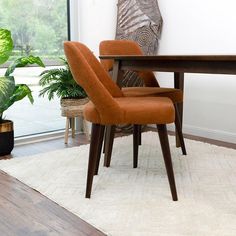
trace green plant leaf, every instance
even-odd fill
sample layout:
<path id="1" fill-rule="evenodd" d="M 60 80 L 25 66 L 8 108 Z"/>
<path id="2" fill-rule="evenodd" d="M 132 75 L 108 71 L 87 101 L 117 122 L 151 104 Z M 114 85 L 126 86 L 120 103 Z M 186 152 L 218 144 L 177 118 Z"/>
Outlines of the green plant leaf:
<path id="1" fill-rule="evenodd" d="M 8 105 L 7 105 L 10 100 L 11 96 L 13 95 L 15 88 L 15 84 L 14 77 L 0 77 L 0 121 L 2 116 L 3 111 L 5 111 L 7 109 Z"/>
<path id="2" fill-rule="evenodd" d="M 6 110 L 12 105 L 16 102 L 21 100 L 25 97 L 27 96 L 31 103 L 35 102 L 34 101 L 32 94 L 32 92 L 28 86 L 24 84 L 16 84 L 13 92 L 10 98 L 6 100 L 2 107 L 0 107 L 0 114 L 1 114 Z"/>
<path id="3" fill-rule="evenodd" d="M 15 88 L 15 84 L 14 77 L 0 77 L 0 107 L 4 106 L 1 104 L 5 103 L 6 100 L 10 98 L 10 95 L 11 97 Z"/>
<path id="4" fill-rule="evenodd" d="M 13 96 L 9 99 L 13 101 L 13 103 L 17 101 L 21 100 L 25 97 L 27 96 L 32 104 L 33 104 L 34 100 L 33 99 L 32 92 L 29 87 L 25 84 L 17 84 L 15 87 L 15 89 L 13 95 Z"/>
<path id="5" fill-rule="evenodd" d="M 44 63 L 42 61 L 39 57 L 36 57 L 31 55 L 27 57 L 22 57 L 15 60 L 8 68 L 5 74 L 5 76 L 9 76 L 10 75 L 14 72 L 15 68 L 20 67 L 24 67 L 28 65 L 29 64 L 36 64 L 42 67 L 45 67 Z"/>
<path id="6" fill-rule="evenodd" d="M 3 112 L 16 102 L 23 99 L 26 95 L 32 104 L 34 102 L 30 88 L 25 84 L 15 84 L 14 77 L 10 76 L 14 71 L 16 67 L 24 67 L 30 64 L 36 64 L 42 67 L 46 67 L 45 66 L 41 59 L 37 57 L 30 55 L 30 56 L 18 58 L 9 66 L 5 73 L 5 77 L 0 77 L 0 123 L 2 120 Z M 0 29 L 0 64 L 3 64 L 9 57 L 13 49 L 13 41 L 11 36 L 11 32 L 5 29 Z"/>
<path id="7" fill-rule="evenodd" d="M 5 29 L 0 29 L 0 65 L 7 61 L 13 49 L 13 41 L 11 36 L 11 32 Z"/>
<path id="8" fill-rule="evenodd" d="M 84 98 L 88 96 L 81 86 L 77 84 L 72 75 L 67 61 L 65 59 L 61 58 L 60 58 L 65 66 L 64 68 L 58 68 L 54 69 L 46 70 L 41 73 L 41 78 L 38 84 L 44 88 L 40 90 L 39 96 L 43 96 L 47 95 L 47 96 L 49 100 L 54 99 L 55 95 L 60 98 Z"/>

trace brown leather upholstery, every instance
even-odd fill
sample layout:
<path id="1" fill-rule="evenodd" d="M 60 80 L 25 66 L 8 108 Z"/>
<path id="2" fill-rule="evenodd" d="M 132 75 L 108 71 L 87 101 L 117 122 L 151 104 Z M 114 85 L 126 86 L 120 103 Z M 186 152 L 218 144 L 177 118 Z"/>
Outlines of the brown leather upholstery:
<path id="1" fill-rule="evenodd" d="M 140 87 L 139 88 L 135 87 L 129 87 L 122 89 L 124 96 L 150 96 L 167 97 L 171 99 L 175 103 L 183 102 L 183 93 L 181 90 L 172 88 L 160 88 L 158 83 L 153 72 L 147 71 L 138 72 L 139 76 L 143 79 L 146 87 L 156 87 L 152 89 Z M 100 55 L 143 55 L 142 51 L 138 44 L 134 41 L 128 40 L 106 40 L 101 42 L 99 47 Z M 113 64 L 113 60 L 100 60 L 105 70 L 108 71 L 112 70 Z"/>
<path id="2" fill-rule="evenodd" d="M 106 71 L 102 67 L 99 62 L 89 49 L 83 44 L 76 42 L 65 42 L 64 46 L 65 52 L 67 58 L 74 78 L 86 91 L 91 101 L 85 108 L 84 114 L 85 118 L 93 123 L 102 124 L 123 124 L 127 123 L 140 124 L 165 124 L 174 122 L 175 116 L 174 106 L 169 98 L 149 97 L 142 97 L 138 98 L 124 97 L 122 92 L 119 88 L 110 78 Z"/>

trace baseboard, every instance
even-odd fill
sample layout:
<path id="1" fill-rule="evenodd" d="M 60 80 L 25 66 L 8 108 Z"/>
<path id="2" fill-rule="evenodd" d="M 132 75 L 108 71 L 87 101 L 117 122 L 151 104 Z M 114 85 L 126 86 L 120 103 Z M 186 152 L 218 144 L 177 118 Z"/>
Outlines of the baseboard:
<path id="1" fill-rule="evenodd" d="M 222 141 L 230 143 L 236 143 L 236 133 L 224 132 L 226 131 L 219 130 L 215 130 L 204 128 L 188 125 L 184 125 L 183 129 L 183 133 L 197 136 Z M 169 130 L 174 131 L 174 127 L 173 125 L 169 125 L 168 128 Z"/>
<path id="2" fill-rule="evenodd" d="M 65 134 L 65 131 L 63 130 L 59 131 L 51 132 L 40 134 L 28 136 L 17 138 L 15 138 L 15 146 L 19 146 L 28 144 L 40 142 L 45 141 L 52 140 L 56 139 L 63 138 Z M 76 131 L 75 134 L 81 134 L 81 132 L 80 131 Z"/>

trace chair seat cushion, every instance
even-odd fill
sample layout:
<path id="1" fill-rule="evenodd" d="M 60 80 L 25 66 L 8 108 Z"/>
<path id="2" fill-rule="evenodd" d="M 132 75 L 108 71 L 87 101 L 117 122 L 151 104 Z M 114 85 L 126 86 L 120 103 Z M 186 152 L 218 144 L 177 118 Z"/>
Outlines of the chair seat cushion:
<path id="1" fill-rule="evenodd" d="M 179 89 L 169 88 L 151 87 L 124 87 L 126 88 L 122 88 L 122 93 L 123 91 L 124 96 L 129 97 L 141 97 L 150 96 L 167 97 L 169 98 L 175 103 L 183 102 L 183 92 Z"/>
<path id="2" fill-rule="evenodd" d="M 118 118 L 112 114 L 110 117 L 102 117 L 99 113 L 94 104 L 91 102 L 85 105 L 84 114 L 85 119 L 93 123 L 102 124 L 106 125 L 109 124 L 165 124 L 174 122 L 175 118 L 175 112 L 174 108 L 173 103 L 169 98 L 161 97 L 123 97 L 119 98 L 115 98 L 115 100 L 121 109 L 123 114 Z"/>

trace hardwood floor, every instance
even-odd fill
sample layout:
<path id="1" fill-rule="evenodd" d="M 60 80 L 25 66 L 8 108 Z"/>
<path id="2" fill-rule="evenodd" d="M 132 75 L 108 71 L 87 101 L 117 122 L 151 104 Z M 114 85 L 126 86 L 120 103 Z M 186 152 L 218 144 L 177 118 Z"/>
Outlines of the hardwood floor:
<path id="1" fill-rule="evenodd" d="M 74 236 L 106 236 L 104 234 L 75 215 L 60 206 L 38 192 L 5 173 L 0 171 L 0 231 L 0 235 L 9 236 L 49 236 L 53 235 Z M 69 139 L 68 145 L 64 145 L 64 138 L 55 139 L 36 143 L 18 146 L 15 147 L 11 155 L 2 157 L 2 159 L 19 158 L 23 156 L 27 156 L 50 151 L 82 145 L 88 143 L 84 135 L 77 135 L 75 139 Z"/>
<path id="2" fill-rule="evenodd" d="M 35 236 L 47 235 L 84 236 L 104 236 L 104 234 L 73 214 L 58 205 L 38 192 L 25 185 L 14 178 L 0 171 L 0 189 L 1 187 L 0 196 L 0 235 L 9 236 Z M 60 138 L 31 144 L 16 146 L 11 155 L 2 157 L 2 159 L 17 158 L 51 151 L 61 149 L 82 145 L 89 143 L 84 135 L 79 134 L 75 139 L 69 138 L 69 142 L 66 146 L 64 143 L 64 138 Z M 236 144 L 229 143 L 207 139 L 189 135 L 185 135 L 186 138 L 192 139 L 230 148 L 236 149 Z M 121 136 L 124 135 L 120 133 L 115 136 Z M 154 130 L 156 129 L 149 128 L 145 130 Z M 174 135 L 171 131 L 170 134 Z"/>
<path id="3" fill-rule="evenodd" d="M 29 187 L 23 184 L 17 180 L 1 171 L 0 172 L 0 189 L 1 187 L 0 196 L 0 235 L 7 236 L 39 236 L 54 235 L 77 236 L 103 236 L 105 235 L 75 215 L 71 213 Z"/>
<path id="4" fill-rule="evenodd" d="M 60 138 L 52 139 L 28 144 L 15 146 L 13 150 L 11 155 L 0 157 L 2 159 L 6 159 L 15 158 L 32 155 L 61 149 L 88 144 L 89 142 L 84 134 L 76 134 L 76 137 L 73 139 L 70 137 L 68 141 L 68 144 L 64 144 L 64 137 Z"/>

